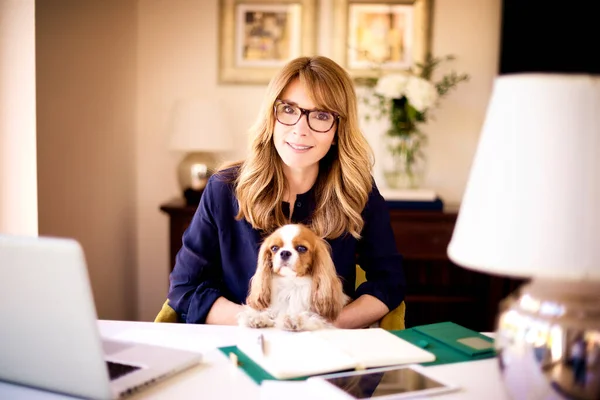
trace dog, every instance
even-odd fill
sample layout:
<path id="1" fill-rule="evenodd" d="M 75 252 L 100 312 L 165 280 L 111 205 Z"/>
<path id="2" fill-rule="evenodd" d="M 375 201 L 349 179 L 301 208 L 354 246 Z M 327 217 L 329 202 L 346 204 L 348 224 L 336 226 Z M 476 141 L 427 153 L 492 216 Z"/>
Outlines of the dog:
<path id="1" fill-rule="evenodd" d="M 334 328 L 333 323 L 350 299 L 343 291 L 342 282 L 338 276 L 331 257 L 329 244 L 303 224 L 288 224 L 277 229 L 266 238 L 261 245 L 257 262 L 257 270 L 251 279 L 249 292 L 244 309 L 238 316 L 238 325 L 255 328 L 273 327 L 291 331 L 298 331 Z"/>

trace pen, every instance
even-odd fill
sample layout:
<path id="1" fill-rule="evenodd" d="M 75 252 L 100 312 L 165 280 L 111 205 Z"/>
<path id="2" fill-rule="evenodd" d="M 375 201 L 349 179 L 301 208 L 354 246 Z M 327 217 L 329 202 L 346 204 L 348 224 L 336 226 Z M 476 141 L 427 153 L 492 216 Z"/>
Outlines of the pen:
<path id="1" fill-rule="evenodd" d="M 260 334 L 257 339 L 257 343 L 262 354 L 262 355 L 266 355 L 265 346 L 265 342 L 264 335 L 262 334 Z"/>

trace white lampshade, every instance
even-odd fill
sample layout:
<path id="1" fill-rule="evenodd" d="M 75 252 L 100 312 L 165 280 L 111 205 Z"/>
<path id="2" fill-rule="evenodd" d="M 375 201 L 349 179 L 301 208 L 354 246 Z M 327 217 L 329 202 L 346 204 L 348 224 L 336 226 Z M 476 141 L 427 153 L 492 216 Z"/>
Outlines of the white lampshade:
<path id="1" fill-rule="evenodd" d="M 182 100 L 177 102 L 174 108 L 171 123 L 171 133 L 169 147 L 171 150 L 189 152 L 213 152 L 226 151 L 232 149 L 232 141 L 229 129 L 227 125 L 227 119 L 232 117 L 225 114 L 222 104 L 217 99 L 208 99 L 194 98 L 196 99 Z"/>
<path id="2" fill-rule="evenodd" d="M 452 239 L 448 247 L 448 256 L 458 265 L 493 274 L 514 276 L 572 280 L 600 280 L 600 77 L 584 75 L 532 74 L 498 76 L 495 82 L 485 121 Z"/>

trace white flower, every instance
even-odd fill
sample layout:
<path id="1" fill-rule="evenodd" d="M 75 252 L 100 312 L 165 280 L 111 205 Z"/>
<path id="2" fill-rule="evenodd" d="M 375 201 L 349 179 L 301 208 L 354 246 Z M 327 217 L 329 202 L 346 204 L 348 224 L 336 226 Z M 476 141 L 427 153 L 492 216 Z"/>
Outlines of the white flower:
<path id="1" fill-rule="evenodd" d="M 400 74 L 390 74 L 384 76 L 379 79 L 374 89 L 375 93 L 387 99 L 399 99 L 405 96 L 408 101 L 417 111 L 422 112 L 426 111 L 429 107 L 433 106 L 437 98 L 437 91 L 434 85 L 429 81 L 414 75 Z"/>
<path id="2" fill-rule="evenodd" d="M 406 84 L 404 91 L 404 94 L 409 102 L 417 111 L 422 112 L 433 106 L 437 98 L 437 91 L 435 86 L 429 81 L 416 76 L 411 76 Z"/>
<path id="3" fill-rule="evenodd" d="M 398 99 L 404 96 L 406 86 L 408 82 L 409 78 L 406 74 L 390 74 L 389 75 L 385 75 L 379 79 L 374 89 L 375 93 L 384 97 L 388 99 Z"/>
<path id="4" fill-rule="evenodd" d="M 469 79 L 468 74 L 457 74 L 453 72 L 444 76 L 441 80 L 431 81 L 422 76 L 430 77 L 434 69 L 440 62 L 453 59 L 452 55 L 439 58 L 428 56 L 424 64 L 419 66 L 419 74 L 413 70 L 402 71 L 386 74 L 381 68 L 375 72 L 384 73 L 374 80 L 374 86 L 368 86 L 362 99 L 364 104 L 368 107 L 365 114 L 365 121 L 371 118 L 380 119 L 386 117 L 390 119 L 392 128 L 388 131 L 388 135 L 405 136 L 413 133 L 420 135 L 419 127 L 427 121 L 428 111 L 436 107 L 439 100 L 447 94 L 449 90 L 461 82 Z"/>

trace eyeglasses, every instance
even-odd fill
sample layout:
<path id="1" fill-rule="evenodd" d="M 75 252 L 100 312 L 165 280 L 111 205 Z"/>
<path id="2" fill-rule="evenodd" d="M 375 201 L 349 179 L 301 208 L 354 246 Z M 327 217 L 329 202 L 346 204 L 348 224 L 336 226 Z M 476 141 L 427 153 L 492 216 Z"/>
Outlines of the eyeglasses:
<path id="1" fill-rule="evenodd" d="M 286 126 L 292 126 L 298 123 L 302 116 L 306 114 L 308 125 L 312 131 L 323 133 L 328 132 L 334 125 L 339 116 L 335 113 L 319 110 L 309 110 L 277 100 L 274 106 L 274 111 L 277 121 Z"/>

